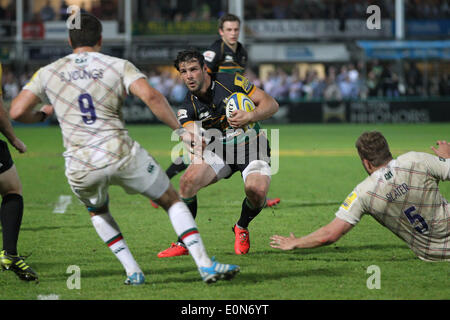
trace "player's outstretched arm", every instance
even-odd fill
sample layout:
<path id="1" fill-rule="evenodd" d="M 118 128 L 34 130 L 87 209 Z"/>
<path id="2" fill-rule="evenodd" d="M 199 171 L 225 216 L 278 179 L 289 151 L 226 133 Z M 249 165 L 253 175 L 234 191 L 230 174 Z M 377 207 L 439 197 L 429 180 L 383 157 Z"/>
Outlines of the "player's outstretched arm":
<path id="1" fill-rule="evenodd" d="M 436 143 L 438 147 L 436 148 L 432 146 L 431 148 L 437 156 L 438 156 L 442 158 L 450 158 L 450 142 L 448 142 L 444 140 L 440 140 L 436 142 Z"/>
<path id="2" fill-rule="evenodd" d="M 157 90 L 151 87 L 148 82 L 144 78 L 140 78 L 132 83 L 129 89 L 131 93 L 141 99 L 150 109 L 157 118 L 174 130 L 175 130 L 181 126 L 177 118 L 169 104 L 166 98 Z"/>
<path id="3" fill-rule="evenodd" d="M 292 232 L 289 237 L 285 237 L 277 235 L 273 235 L 270 239 L 271 239 L 270 246 L 277 249 L 284 250 L 291 250 L 297 248 L 311 248 L 320 247 L 325 245 L 329 245 L 337 241 L 353 227 L 353 225 L 339 218 L 335 218 L 334 220 L 327 225 L 318 229 L 310 234 L 306 236 L 297 238 Z"/>
<path id="4" fill-rule="evenodd" d="M 41 122 L 45 121 L 48 117 L 52 115 L 53 111 L 53 107 L 49 105 L 45 105 L 39 110 L 33 110 L 36 105 L 41 101 L 39 97 L 29 90 L 26 89 L 21 91 L 17 97 L 12 101 L 10 112 L 10 117 L 15 120 L 20 122 L 27 123 L 34 123 Z"/>

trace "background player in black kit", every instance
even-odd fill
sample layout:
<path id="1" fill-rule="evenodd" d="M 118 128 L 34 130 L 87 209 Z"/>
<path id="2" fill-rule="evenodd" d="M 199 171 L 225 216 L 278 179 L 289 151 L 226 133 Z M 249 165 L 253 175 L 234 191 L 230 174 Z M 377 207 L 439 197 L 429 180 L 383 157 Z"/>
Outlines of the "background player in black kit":
<path id="1" fill-rule="evenodd" d="M 203 54 L 205 58 L 205 62 L 208 68 L 209 73 L 223 72 L 235 74 L 236 72 L 244 74 L 248 60 L 248 55 L 246 50 L 242 44 L 238 40 L 240 33 L 240 18 L 232 14 L 226 14 L 219 19 L 219 26 L 218 30 L 221 38 L 215 41 Z"/>
<path id="2" fill-rule="evenodd" d="M 235 254 L 247 254 L 250 247 L 248 225 L 260 212 L 265 205 L 267 193 L 269 189 L 271 177 L 269 144 L 265 135 L 260 129 L 258 122 L 269 118 L 278 111 L 278 103 L 263 91 L 252 84 L 242 74 L 208 73 L 203 54 L 193 50 L 187 50 L 179 53 L 175 61 L 175 65 L 189 91 L 183 104 L 178 113 L 178 121 L 189 131 L 198 134 L 199 130 L 196 126 L 199 122 L 204 130 L 215 129 L 213 142 L 216 148 L 209 148 L 211 144 L 198 154 L 194 147 L 193 156 L 190 164 L 180 180 L 180 194 L 195 218 L 197 210 L 197 192 L 202 188 L 218 181 L 223 178 L 227 178 L 237 171 L 241 172 L 245 187 L 246 196 L 242 204 L 241 216 L 233 228 L 235 235 Z M 234 92 L 241 92 L 247 95 L 254 103 L 256 107 L 251 113 L 240 110 L 233 111 L 231 119 L 226 117 L 225 109 L 227 98 Z M 182 242 L 178 241 L 169 248 L 159 253 L 158 257 L 170 257 L 188 254 Z M 245 133 L 240 129 L 241 135 L 233 129 L 246 127 L 249 123 L 254 123 L 254 130 L 250 130 Z"/>

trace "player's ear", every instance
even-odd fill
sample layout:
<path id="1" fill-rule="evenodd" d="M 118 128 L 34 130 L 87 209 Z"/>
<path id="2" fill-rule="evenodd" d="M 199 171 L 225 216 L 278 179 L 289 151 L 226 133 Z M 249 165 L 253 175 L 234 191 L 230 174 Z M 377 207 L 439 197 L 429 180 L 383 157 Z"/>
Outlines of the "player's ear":
<path id="1" fill-rule="evenodd" d="M 369 160 L 362 158 L 362 162 L 364 167 L 369 174 L 371 174 L 374 170 L 375 167 L 372 164 Z"/>
<path id="2" fill-rule="evenodd" d="M 102 47 L 102 45 L 103 39 L 101 35 L 98 42 L 97 41 L 97 46 Z"/>

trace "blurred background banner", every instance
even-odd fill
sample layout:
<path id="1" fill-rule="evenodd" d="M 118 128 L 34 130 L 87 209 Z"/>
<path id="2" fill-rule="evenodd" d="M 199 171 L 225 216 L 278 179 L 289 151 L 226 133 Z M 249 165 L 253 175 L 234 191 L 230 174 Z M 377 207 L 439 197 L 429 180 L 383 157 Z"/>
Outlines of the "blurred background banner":
<path id="1" fill-rule="evenodd" d="M 450 60 L 450 40 L 444 40 L 442 41 L 357 41 L 357 43 L 364 51 L 365 56 L 370 59 L 399 60 L 405 60 L 409 59 L 416 60 L 421 60 L 423 59 L 428 60 L 432 59 L 443 60 Z"/>
<path id="2" fill-rule="evenodd" d="M 104 31 L 103 53 L 130 60 L 148 76 L 149 83 L 165 95 L 176 111 L 187 91 L 173 66 L 173 61 L 179 51 L 192 47 L 205 51 L 218 37 L 218 19 L 227 12 L 237 14 L 241 20 L 241 33 L 239 38 L 249 53 L 245 74 L 249 80 L 269 93 L 280 103 L 281 109 L 271 122 L 419 122 L 450 121 L 447 110 L 450 103 L 450 0 L 372 0 L 354 1 L 330 0 L 144 0 L 0 0 L 0 60 L 3 66 L 3 98 L 8 102 L 16 96 L 21 88 L 40 67 L 72 52 L 67 43 L 67 8 L 72 5 L 78 5 L 81 11 L 92 13 L 102 20 Z M 129 96 L 125 101 L 124 117 L 127 122 L 149 123 L 158 122 L 141 101 Z"/>
<path id="3" fill-rule="evenodd" d="M 318 19 L 316 20 L 286 20 L 258 20 L 246 22 L 246 32 L 252 37 L 259 40 L 274 39 L 290 39 L 294 38 L 301 39 L 316 39 L 320 37 L 331 38 L 388 38 L 393 35 L 392 24 L 390 20 L 383 20 L 381 29 L 371 30 L 367 28 L 365 19 L 350 19 L 345 21 L 345 28 L 342 28 L 342 23 L 339 19 L 327 20 Z"/>

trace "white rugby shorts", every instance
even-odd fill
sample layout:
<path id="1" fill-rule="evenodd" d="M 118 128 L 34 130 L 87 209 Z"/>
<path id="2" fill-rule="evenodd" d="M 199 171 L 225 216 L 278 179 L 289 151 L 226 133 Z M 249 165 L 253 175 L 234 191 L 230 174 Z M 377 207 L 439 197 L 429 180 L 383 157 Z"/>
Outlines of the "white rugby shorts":
<path id="1" fill-rule="evenodd" d="M 90 171 L 77 171 L 71 172 L 66 168 L 66 174 L 70 186 L 75 195 L 90 209 L 100 208 L 106 204 L 108 200 L 108 189 L 110 185 L 116 185 L 120 186 L 129 194 L 141 194 L 153 200 L 158 199 L 166 192 L 170 185 L 170 181 L 165 172 L 152 156 L 135 141 L 130 154 L 119 161 L 111 165 L 101 169 Z"/>

